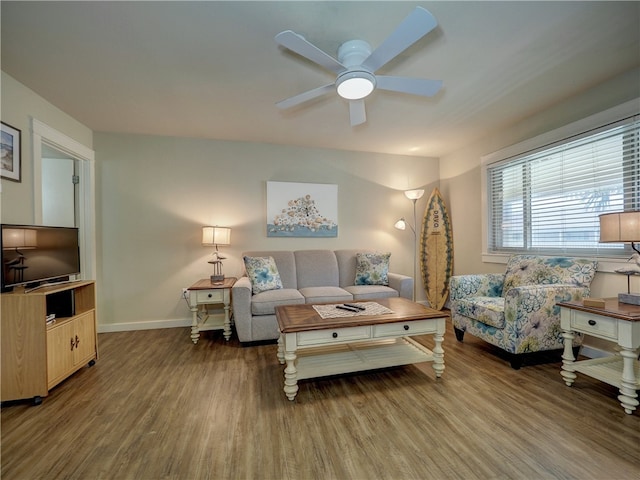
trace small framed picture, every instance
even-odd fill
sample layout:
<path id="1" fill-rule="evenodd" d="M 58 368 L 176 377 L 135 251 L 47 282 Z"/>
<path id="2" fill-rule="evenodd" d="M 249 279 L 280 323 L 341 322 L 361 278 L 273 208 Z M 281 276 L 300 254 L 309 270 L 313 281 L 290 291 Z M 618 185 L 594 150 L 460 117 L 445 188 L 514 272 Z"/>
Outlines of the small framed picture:
<path id="1" fill-rule="evenodd" d="M 0 156 L 1 165 L 0 172 L 2 177 L 15 182 L 21 182 L 21 131 L 1 121 Z"/>

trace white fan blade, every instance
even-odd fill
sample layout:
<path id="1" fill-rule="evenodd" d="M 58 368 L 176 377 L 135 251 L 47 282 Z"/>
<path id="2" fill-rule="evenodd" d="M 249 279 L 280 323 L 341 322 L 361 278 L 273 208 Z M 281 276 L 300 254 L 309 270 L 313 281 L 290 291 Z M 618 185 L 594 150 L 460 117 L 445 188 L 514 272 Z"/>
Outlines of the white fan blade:
<path id="1" fill-rule="evenodd" d="M 301 36 L 290 30 L 286 30 L 276 35 L 275 39 L 278 44 L 288 49 L 337 74 L 346 70 L 346 67 L 332 57 L 309 42 Z"/>
<path id="2" fill-rule="evenodd" d="M 430 97 L 434 95 L 441 89 L 443 82 L 439 80 L 433 80 L 392 76 L 382 76 L 378 75 L 376 78 L 376 87 L 380 89 Z"/>
<path id="3" fill-rule="evenodd" d="M 283 100 L 276 103 L 276 106 L 281 109 L 287 109 L 295 106 L 318 97 L 323 95 L 331 91 L 335 91 L 335 83 L 332 83 L 313 89 Z"/>
<path id="4" fill-rule="evenodd" d="M 349 102 L 350 112 L 350 120 L 351 126 L 356 126 L 362 124 L 366 122 L 366 115 L 364 99 L 360 99 L 358 100 L 352 100 Z"/>
<path id="5" fill-rule="evenodd" d="M 377 71 L 380 68 L 432 30 L 437 26 L 437 21 L 430 12 L 421 7 L 416 7 L 412 13 L 408 15 L 394 31 L 379 47 L 375 49 L 367 59 L 363 62 L 363 66 L 373 72 Z"/>

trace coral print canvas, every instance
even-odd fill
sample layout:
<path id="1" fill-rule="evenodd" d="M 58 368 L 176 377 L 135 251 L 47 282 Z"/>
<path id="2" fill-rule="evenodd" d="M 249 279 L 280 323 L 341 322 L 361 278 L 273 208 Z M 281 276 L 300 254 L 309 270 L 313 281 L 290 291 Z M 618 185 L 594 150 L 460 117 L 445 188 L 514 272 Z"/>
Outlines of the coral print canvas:
<path id="1" fill-rule="evenodd" d="M 337 185 L 284 182 L 267 182 L 267 237 L 337 237 L 338 228 L 337 219 Z"/>

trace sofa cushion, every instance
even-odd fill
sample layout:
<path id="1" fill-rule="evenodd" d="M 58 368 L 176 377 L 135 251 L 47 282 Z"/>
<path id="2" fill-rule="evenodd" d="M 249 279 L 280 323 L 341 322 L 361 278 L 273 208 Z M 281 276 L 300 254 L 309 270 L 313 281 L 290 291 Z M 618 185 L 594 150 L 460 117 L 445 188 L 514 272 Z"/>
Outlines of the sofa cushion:
<path id="1" fill-rule="evenodd" d="M 331 286 L 322 286 L 320 287 L 306 287 L 299 290 L 304 297 L 306 303 L 310 304 L 325 303 L 336 303 L 352 301 L 354 297 L 347 291 L 339 287 Z"/>
<path id="2" fill-rule="evenodd" d="M 300 289 L 308 287 L 320 287 L 327 286 L 338 287 L 339 280 L 338 265 L 335 254 L 330 250 L 303 250 L 294 252 L 296 266 L 297 286 Z"/>
<path id="3" fill-rule="evenodd" d="M 299 291 L 295 289 L 277 289 L 275 290 L 265 291 L 259 294 L 253 295 L 251 302 L 251 311 L 252 315 L 271 315 L 275 314 L 275 307 L 282 305 L 301 304 L 305 304 L 305 299 Z"/>
<path id="4" fill-rule="evenodd" d="M 596 261 L 588 259 L 561 257 L 549 257 L 533 255 L 514 255 L 508 261 L 502 293 L 504 297 L 511 288 L 520 286 L 535 285 L 565 284 L 585 287 L 589 287 L 596 271 L 597 265 Z"/>
<path id="5" fill-rule="evenodd" d="M 504 311 L 505 299 L 502 297 L 494 297 L 478 296 L 476 297 L 469 297 L 456 300 L 453 304 L 454 309 L 454 313 L 468 317 L 487 325 L 502 329 L 505 325 L 505 315 Z"/>
<path id="6" fill-rule="evenodd" d="M 253 295 L 258 294 L 262 292 L 284 288 L 275 262 L 272 256 L 266 257 L 253 257 L 245 256 L 244 261 L 246 273 L 251 282 Z"/>
<path id="7" fill-rule="evenodd" d="M 354 285 L 388 285 L 388 281 L 389 261 L 391 253 L 356 253 L 356 272 Z"/>
<path id="8" fill-rule="evenodd" d="M 345 290 L 352 294 L 354 300 L 366 300 L 383 298 L 398 297 L 400 292 L 390 287 L 381 285 L 357 285 L 355 286 L 351 286 L 345 287 Z"/>

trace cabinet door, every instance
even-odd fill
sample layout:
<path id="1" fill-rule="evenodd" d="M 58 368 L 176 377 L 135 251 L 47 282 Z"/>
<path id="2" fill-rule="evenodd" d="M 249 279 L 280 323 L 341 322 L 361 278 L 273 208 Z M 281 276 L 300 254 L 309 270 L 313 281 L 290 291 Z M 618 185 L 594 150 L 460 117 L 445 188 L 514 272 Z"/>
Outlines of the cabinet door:
<path id="1" fill-rule="evenodd" d="M 8 294 L 3 293 L 0 297 L 0 343 L 0 357 L 1 401 L 6 401 L 39 396 L 43 397 L 47 395 L 46 346 L 46 334 L 44 321 L 40 320 L 46 316 L 44 303 L 28 295 Z"/>
<path id="2" fill-rule="evenodd" d="M 47 331 L 47 370 L 48 388 L 51 388 L 68 375 L 73 368 L 74 362 L 74 351 L 75 347 L 74 338 L 74 322 L 70 321 L 55 326 Z"/>
<path id="3" fill-rule="evenodd" d="M 96 349 L 95 342 L 95 327 L 94 312 L 90 311 L 75 318 L 74 323 L 74 341 L 75 345 L 74 354 L 74 365 L 82 364 L 86 363 L 95 358 Z"/>

